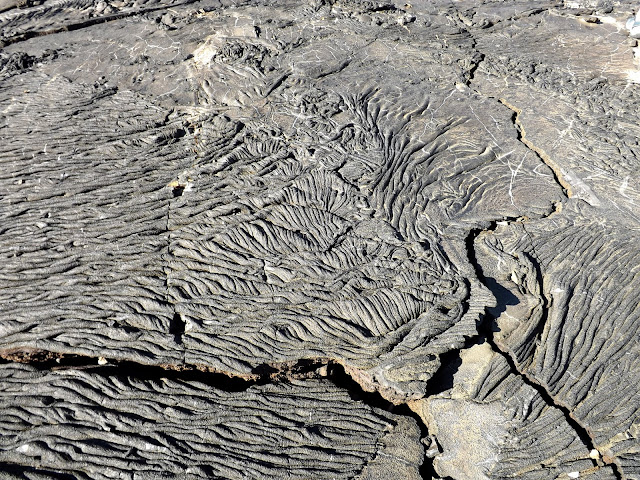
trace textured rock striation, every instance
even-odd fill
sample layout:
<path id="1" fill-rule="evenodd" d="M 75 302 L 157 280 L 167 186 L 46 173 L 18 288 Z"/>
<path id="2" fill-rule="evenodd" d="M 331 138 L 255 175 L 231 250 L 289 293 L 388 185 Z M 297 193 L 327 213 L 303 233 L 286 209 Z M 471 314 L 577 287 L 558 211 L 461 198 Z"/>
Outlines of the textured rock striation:
<path id="1" fill-rule="evenodd" d="M 131 470 L 135 478 L 211 478 L 526 478 L 640 478 L 637 328 L 640 324 L 638 230 L 639 49 L 623 25 L 635 8 L 630 2 L 424 1 L 401 3 L 358 1 L 49 1 L 0 3 L 0 349 L 2 380 L 8 388 L 2 402 L 0 460 L 10 478 L 118 478 Z M 242 380 L 252 385 L 235 392 L 173 373 L 169 380 L 142 378 L 145 366 Z M 326 372 L 340 368 L 357 383 L 340 384 Z M 82 358 L 75 368 L 58 370 L 54 359 Z M 104 438 L 105 425 L 125 433 Z M 418 415 L 393 409 L 407 403 Z M 353 387 L 373 393 L 354 398 Z M 113 367 L 84 369 L 90 362 Z M 215 418 L 215 428 L 196 419 Z"/>
<path id="2" fill-rule="evenodd" d="M 396 470 L 405 478 L 417 478 L 422 452 L 418 442 L 420 431 L 414 420 L 388 413 L 351 400 L 347 393 L 324 380 L 295 381 L 276 385 L 250 386 L 243 391 L 229 392 L 198 382 L 166 379 L 142 380 L 126 376 L 104 375 L 102 369 L 41 372 L 25 365 L 2 365 L 0 371 L 2 418 L 0 460 L 7 463 L 0 467 L 4 478 L 28 478 L 42 468 L 59 470 L 62 478 L 200 478 L 319 478 L 353 478 L 353 473 L 368 468 L 370 478 Z"/>

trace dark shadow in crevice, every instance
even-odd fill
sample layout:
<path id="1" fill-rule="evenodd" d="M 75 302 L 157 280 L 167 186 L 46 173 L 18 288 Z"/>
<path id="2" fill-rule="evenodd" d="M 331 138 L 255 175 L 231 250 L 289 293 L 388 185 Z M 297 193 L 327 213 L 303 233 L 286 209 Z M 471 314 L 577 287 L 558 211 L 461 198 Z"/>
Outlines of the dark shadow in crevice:
<path id="1" fill-rule="evenodd" d="M 148 381 L 155 381 L 160 382 L 164 379 L 179 381 L 195 381 L 226 392 L 235 392 L 244 391 L 253 385 L 264 383 L 268 383 L 269 379 L 254 378 L 250 377 L 246 378 L 231 376 L 215 371 L 210 371 L 202 367 L 190 365 L 147 365 L 134 362 L 102 358 L 98 359 L 81 355 L 61 354 L 45 351 L 19 351 L 8 354 L 4 353 L 0 354 L 0 364 L 15 363 L 24 363 L 40 371 L 83 370 L 102 377 L 128 377 Z"/>
<path id="2" fill-rule="evenodd" d="M 186 323 L 182 318 L 180 314 L 175 312 L 169 326 L 169 333 L 174 334 L 174 339 L 176 343 L 181 344 L 182 342 L 182 337 L 185 332 Z"/>
<path id="3" fill-rule="evenodd" d="M 182 196 L 183 193 L 186 187 L 186 185 L 177 185 L 173 187 L 172 188 L 172 194 L 174 198 Z"/>
<path id="4" fill-rule="evenodd" d="M 300 379 L 321 378 L 327 375 L 321 370 L 329 363 L 329 359 L 323 358 L 315 358 L 311 359 L 301 359 L 296 361 L 267 364 L 261 364 L 251 370 L 251 374 L 256 375 L 266 383 L 272 383 L 294 379 Z"/>
<path id="5" fill-rule="evenodd" d="M 520 301 L 512 292 L 499 283 L 495 278 L 482 276 L 481 281 L 492 293 L 496 299 L 497 305 L 486 310 L 494 317 L 499 317 L 507 308 L 507 306 L 519 305 Z"/>
<path id="6" fill-rule="evenodd" d="M 325 378 L 329 359 L 302 359 L 297 361 L 259 365 L 246 375 L 231 375 L 203 365 L 181 364 L 167 364 L 149 365 L 136 362 L 106 358 L 102 357 L 98 358 L 73 354 L 64 354 L 43 350 L 25 349 L 0 352 L 0 364 L 17 363 L 27 364 L 39 371 L 83 370 L 102 377 L 128 377 L 148 381 L 161 381 L 165 379 L 180 381 L 198 382 L 219 390 L 230 392 L 244 391 L 255 385 L 263 385 L 291 380 Z M 179 331 L 177 326 L 175 332 Z"/>
<path id="7" fill-rule="evenodd" d="M 78 480 L 79 476 L 66 473 L 59 472 L 51 470 L 32 467 L 4 462 L 0 462 L 0 474 L 4 473 L 11 474 L 18 478 L 32 478 L 27 474 L 36 474 L 40 477 L 45 477 L 54 480 Z M 5 478 L 1 474 L 0 477 Z M 88 478 L 87 476 L 82 478 Z"/>
<path id="8" fill-rule="evenodd" d="M 460 349 L 452 350 L 440 355 L 441 366 L 431 378 L 427 381 L 426 390 L 426 395 L 429 396 L 437 395 L 453 388 L 454 381 L 454 377 L 463 361 L 460 356 L 461 349 L 468 348 L 466 344 Z"/>

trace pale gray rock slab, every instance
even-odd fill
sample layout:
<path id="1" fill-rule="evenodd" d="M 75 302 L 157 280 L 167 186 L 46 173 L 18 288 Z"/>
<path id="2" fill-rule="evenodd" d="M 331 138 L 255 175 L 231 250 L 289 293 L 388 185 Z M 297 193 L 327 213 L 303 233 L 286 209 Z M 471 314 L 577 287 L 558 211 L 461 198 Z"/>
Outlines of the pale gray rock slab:
<path id="1" fill-rule="evenodd" d="M 49 478 L 106 479 L 117 478 L 292 478 L 387 478 L 397 472 L 407 479 L 417 479 L 424 449 L 420 442 L 420 431 L 415 420 L 385 412 L 351 399 L 347 392 L 324 380 L 295 381 L 276 385 L 252 386 L 237 392 L 226 392 L 196 381 L 183 381 L 164 378 L 141 380 L 125 376 L 103 375 L 100 370 L 62 370 L 42 372 L 25 365 L 0 365 L 0 459 L 3 478 L 43 478 L 47 470 L 54 472 Z M 43 469 L 42 476 L 30 473 L 26 467 Z"/>
<path id="2" fill-rule="evenodd" d="M 476 94 L 459 82 L 465 70 L 442 61 L 436 50 L 445 48 L 431 32 L 441 31 L 456 40 L 458 29 L 435 17 L 427 29 L 417 18 L 406 31 L 416 43 L 387 47 L 387 30 L 365 29 L 352 12 L 334 11 L 330 24 L 325 22 L 326 9 L 309 16 L 322 34 L 302 41 L 299 11 L 279 12 L 285 20 L 298 22 L 281 32 L 268 25 L 257 36 L 252 9 L 237 11 L 233 36 L 221 28 L 194 51 L 193 74 L 203 103 L 227 111 L 199 132 L 202 159 L 184 175 L 185 191 L 171 211 L 171 254 L 170 293 L 185 322 L 184 342 L 189 362 L 204 359 L 219 369 L 249 374 L 258 361 L 270 363 L 325 355 L 345 365 L 366 387 L 378 384 L 390 399 L 423 396 L 426 382 L 438 365 L 438 356 L 473 334 L 478 315 L 492 300 L 474 278 L 463 239 L 471 226 L 514 215 L 525 207 L 533 215 L 548 214 L 562 194 L 551 177 L 537 174 L 548 168 L 518 141 L 507 109 Z M 213 130 L 230 131 L 234 139 L 214 157 L 206 152 Z M 358 32 L 358 37 L 342 35 L 346 27 Z M 245 52 L 261 52 L 259 60 Z"/>
<path id="3" fill-rule="evenodd" d="M 23 0 L 18 1 L 4 0 L 6 5 L 0 3 L 0 45 L 7 45 L 38 37 L 66 31 L 71 31 L 116 20 L 158 12 L 166 13 L 169 9 L 197 2 L 193 0 L 50 0 L 39 1 Z M 232 1 L 223 1 L 208 2 L 208 7 L 213 9 L 235 4 Z M 162 23 L 166 27 L 170 28 L 172 23 L 169 14 Z"/>
<path id="4" fill-rule="evenodd" d="M 629 43 L 620 27 L 626 8 L 594 16 L 598 23 L 586 23 L 583 16 L 560 15 L 561 11 L 542 14 L 519 21 L 478 40 L 478 49 L 487 53 L 474 78 L 474 85 L 478 90 L 495 96 L 513 109 L 523 137 L 552 167 L 569 195 L 596 207 L 602 207 L 607 216 L 618 216 L 637 224 L 638 181 L 637 160 L 639 153 L 637 146 L 640 97 L 638 86 L 640 82 L 637 47 Z M 535 55 L 528 45 L 535 45 L 547 52 L 548 56 Z"/>
<path id="5" fill-rule="evenodd" d="M 2 306 L 2 350 L 28 348 L 94 356 L 100 349 L 109 355 L 144 362 L 179 363 L 181 355 L 170 332 L 174 311 L 167 300 L 163 260 L 168 251 L 167 218 L 172 191 L 169 185 L 176 169 L 189 162 L 188 147 L 175 142 L 184 130 L 180 121 L 169 119 L 165 111 L 150 104 L 135 94 L 103 86 L 86 86 L 73 83 L 62 77 L 52 77 L 30 72 L 4 80 L 1 94 L 4 107 L 1 131 L 3 148 L 1 153 L 3 194 L 0 209 L 3 270 L 0 274 Z"/>
<path id="6" fill-rule="evenodd" d="M 440 451 L 435 453 L 434 464 L 435 471 L 444 478 L 454 478 L 462 480 L 483 479 L 568 479 L 572 478 L 611 479 L 617 478 L 611 467 L 602 463 L 598 453 L 590 450 L 559 408 L 548 404 L 538 391 L 513 372 L 505 359 L 485 342 L 461 351 L 461 364 L 454 375 L 452 387 L 437 395 L 411 403 L 412 408 L 421 415 Z"/>

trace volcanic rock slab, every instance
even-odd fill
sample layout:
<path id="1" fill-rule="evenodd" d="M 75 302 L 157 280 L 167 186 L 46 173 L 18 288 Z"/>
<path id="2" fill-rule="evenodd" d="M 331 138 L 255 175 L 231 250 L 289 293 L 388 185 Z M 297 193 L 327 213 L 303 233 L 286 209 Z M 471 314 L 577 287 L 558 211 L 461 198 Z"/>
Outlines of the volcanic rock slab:
<path id="1" fill-rule="evenodd" d="M 623 478 L 638 478 L 640 470 L 637 430 L 640 420 L 640 404 L 635 400 L 640 373 L 636 338 L 640 317 L 636 292 L 639 287 L 638 260 L 639 230 L 638 203 L 638 116 L 640 101 L 633 50 L 616 18 L 601 12 L 595 16 L 597 23 L 577 22 L 567 35 L 553 32 L 566 32 L 571 18 L 551 14 L 542 18 L 545 34 L 529 20 L 510 26 L 511 43 L 485 41 L 492 48 L 474 77 L 480 91 L 489 91 L 512 109 L 523 138 L 553 169 L 569 198 L 558 213 L 544 219 L 502 225 L 478 237 L 476 251 L 484 273 L 511 294 L 512 305 L 497 313 L 498 343 L 513 357 L 520 370 L 550 393 L 556 403 L 566 406 L 577 421 L 587 429 L 594 446 L 606 460 L 617 464 Z M 535 59 L 521 47 L 535 43 L 554 48 L 547 36 L 576 44 L 575 55 L 562 48 L 553 51 L 561 59 L 561 68 L 548 68 L 546 59 Z M 600 64 L 589 61 L 589 54 L 584 50 L 609 60 Z"/>
<path id="2" fill-rule="evenodd" d="M 405 3 L 358 1 L 38 1 L 0 2 L 0 356 L 13 362 L 81 355 L 85 363 L 131 362 L 174 370 L 199 370 L 273 384 L 228 393 L 183 382 L 157 383 L 128 374 L 103 375 L 104 370 L 49 372 L 11 364 L 1 367 L 6 383 L 23 394 L 3 397 L 8 409 L 16 409 L 20 435 L 27 435 L 44 418 L 59 425 L 34 440 L 40 460 L 29 453 L 32 444 L 9 436 L 2 452 L 14 477 L 111 478 L 132 468 L 136 475 L 185 474 L 191 455 L 202 455 L 200 476 L 299 477 L 382 478 L 395 468 L 402 478 L 414 478 L 423 456 L 414 420 L 356 402 L 326 379 L 281 383 L 287 372 L 307 363 L 341 366 L 362 388 L 396 404 L 410 403 L 429 429 L 428 450 L 436 474 L 453 478 L 640 478 L 640 419 L 638 346 L 639 218 L 640 50 L 623 25 L 637 6 L 620 1 L 420 1 Z M 62 417 L 53 407 L 59 402 L 86 419 L 86 398 L 106 404 L 100 414 L 123 423 L 131 414 L 153 426 L 154 445 L 179 445 L 114 466 L 82 442 L 98 438 L 95 424 L 82 439 L 74 434 L 79 416 Z M 169 424 L 158 421 L 157 412 L 194 394 L 212 411 L 231 410 L 242 421 L 212 434 L 185 428 L 198 413 L 191 409 Z M 345 426 L 335 438 L 353 453 L 323 443 L 297 444 L 306 435 L 301 418 L 315 408 Z M 281 444 L 265 433 L 262 446 L 237 457 L 220 453 L 247 444 L 246 429 L 263 428 L 273 416 L 273 430 L 293 443 Z M 105 449 L 138 449 L 140 431 L 130 431 L 122 442 L 112 437 Z M 36 410 L 39 389 L 61 389 L 50 409 Z M 140 405 L 119 399 L 121 394 L 146 398 Z M 14 428 L 12 413 L 1 418 L 0 428 Z M 366 429 L 351 420 L 366 417 Z"/>
<path id="3" fill-rule="evenodd" d="M 191 26 L 192 53 L 185 60 L 196 103 L 163 110 L 151 92 L 123 90 L 119 77 L 103 78 L 92 85 L 59 74 L 87 68 L 64 47 L 71 41 L 86 42 L 87 32 L 108 37 L 101 25 L 66 34 L 65 43 L 46 45 L 58 56 L 37 69 L 4 80 L 5 128 L 9 142 L 5 174 L 15 185 L 5 203 L 5 242 L 28 252 L 8 250 L 6 317 L 13 319 L 2 341 L 4 349 L 31 348 L 164 364 L 189 363 L 249 377 L 258 367 L 309 358 L 328 358 L 344 364 L 367 389 L 376 388 L 395 401 L 424 396 L 426 382 L 439 365 L 439 355 L 462 345 L 464 338 L 475 335 L 478 316 L 494 299 L 477 281 L 467 258 L 464 240 L 470 227 L 517 215 L 525 207 L 530 216 L 550 214 L 561 195 L 548 167 L 519 141 L 508 109 L 471 91 L 463 82 L 468 66 L 441 60 L 441 34 L 463 43 L 466 35 L 443 19 L 421 17 L 413 32 L 400 25 L 369 29 L 352 18 L 364 6 L 353 5 L 351 12 L 311 10 L 304 6 L 272 12 L 280 19 L 255 26 L 260 7 L 215 11 L 216 15 L 185 14 Z M 407 41 L 390 52 L 387 42 L 405 30 Z M 395 8 L 384 12 L 387 22 L 396 22 L 407 14 Z M 164 83 L 179 89 L 184 79 L 166 74 Z M 13 239 L 26 230 L 33 233 L 17 246 Z M 306 21 L 319 33 L 304 37 Z M 174 44 L 185 43 L 184 32 L 175 34 Z M 37 39 L 27 42 L 36 52 Z"/>
<path id="4" fill-rule="evenodd" d="M 352 400 L 346 392 L 325 381 L 310 380 L 276 385 L 252 386 L 243 391 L 226 392 L 199 382 L 164 379 L 145 380 L 102 374 L 102 369 L 40 372 L 27 365 L 0 365 L 0 457 L 2 478 L 38 478 L 37 471 L 41 469 L 60 472 L 50 478 L 108 479 L 115 478 L 282 478 L 284 471 L 287 478 L 385 478 L 396 473 L 405 478 L 417 479 L 423 450 L 419 442 L 420 431 L 414 419 L 391 414 Z"/>

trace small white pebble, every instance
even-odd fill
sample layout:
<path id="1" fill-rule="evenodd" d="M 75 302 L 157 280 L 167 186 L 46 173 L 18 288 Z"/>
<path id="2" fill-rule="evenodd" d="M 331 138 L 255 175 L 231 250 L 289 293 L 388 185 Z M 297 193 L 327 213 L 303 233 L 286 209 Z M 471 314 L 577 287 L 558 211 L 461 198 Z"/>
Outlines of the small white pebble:
<path id="1" fill-rule="evenodd" d="M 568 477 L 572 479 L 576 479 L 580 477 L 580 473 L 576 471 L 574 472 L 570 472 L 568 473 Z"/>
<path id="2" fill-rule="evenodd" d="M 107 359 L 104 357 L 99 357 L 98 360 L 98 364 L 100 365 L 104 365 L 108 363 Z"/>
<path id="3" fill-rule="evenodd" d="M 600 455 L 598 451 L 599 450 L 593 449 L 590 452 L 589 457 L 596 460 L 600 458 Z"/>
<path id="4" fill-rule="evenodd" d="M 25 453 L 28 452 L 29 448 L 29 447 L 28 443 L 17 448 L 16 450 L 21 453 Z"/>

